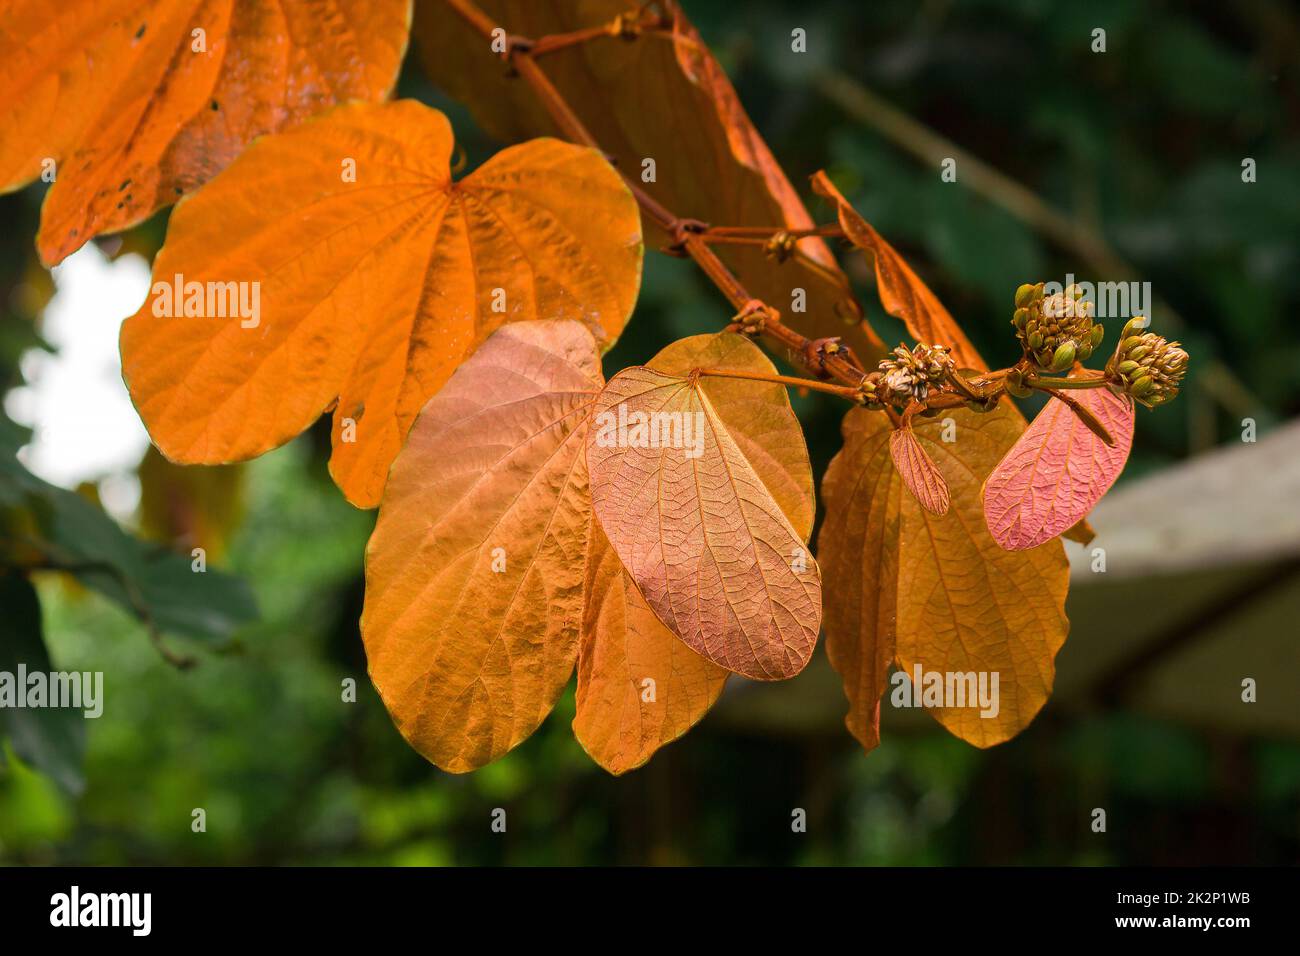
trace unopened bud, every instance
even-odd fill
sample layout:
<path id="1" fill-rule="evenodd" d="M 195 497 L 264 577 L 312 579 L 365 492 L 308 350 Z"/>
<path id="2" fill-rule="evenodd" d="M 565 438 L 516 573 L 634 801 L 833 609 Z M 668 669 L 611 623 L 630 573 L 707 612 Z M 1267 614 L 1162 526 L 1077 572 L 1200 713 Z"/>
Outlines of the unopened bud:
<path id="1" fill-rule="evenodd" d="M 1124 332 L 1114 354 L 1108 363 L 1106 371 L 1108 381 L 1114 389 L 1127 393 L 1150 408 L 1168 401 L 1177 395 L 1188 361 L 1188 355 L 1177 342 L 1169 342 L 1153 332 L 1141 332 L 1140 320 L 1134 319 L 1125 325 Z"/>
<path id="2" fill-rule="evenodd" d="M 1062 292 L 1044 297 L 1044 285 L 1040 283 L 1032 286 L 1023 285 L 1017 289 L 1016 308 L 1012 321 L 1025 352 L 1041 368 L 1051 371 L 1065 371 L 1078 361 L 1087 359 L 1101 336 L 1092 322 L 1093 303 L 1082 301 L 1083 289 L 1075 283 Z"/>
<path id="3" fill-rule="evenodd" d="M 1068 341 L 1058 347 L 1054 354 L 1051 365 L 1051 371 L 1060 372 L 1070 369 L 1074 364 L 1076 352 L 1076 344 L 1072 341 Z"/>

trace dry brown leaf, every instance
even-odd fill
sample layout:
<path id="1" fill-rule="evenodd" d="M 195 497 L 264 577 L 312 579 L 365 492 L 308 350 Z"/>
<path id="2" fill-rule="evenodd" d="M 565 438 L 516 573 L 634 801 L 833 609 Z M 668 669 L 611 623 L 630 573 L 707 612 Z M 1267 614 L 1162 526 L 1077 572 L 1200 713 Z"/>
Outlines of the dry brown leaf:
<path id="1" fill-rule="evenodd" d="M 584 449 L 590 407 L 602 384 L 596 342 L 581 325 L 569 321 L 507 325 L 487 341 L 426 405 L 395 464 L 366 555 L 366 605 L 361 624 L 371 677 L 398 727 L 414 748 L 443 769 L 464 773 L 498 758 L 531 734 L 550 711 L 573 671 L 583 618 L 584 566 L 591 524 Z"/>
<path id="2" fill-rule="evenodd" d="M 597 402 L 587 444 L 594 511 L 616 552 L 656 615 L 692 648 L 726 669 L 757 679 L 783 679 L 801 671 L 812 654 L 821 619 L 820 578 L 801 537 L 731 435 L 733 425 L 724 420 L 694 376 L 668 374 L 649 367 L 625 369 L 609 381 Z M 796 421 L 788 441 L 803 444 Z"/>
<path id="3" fill-rule="evenodd" d="M 723 226 L 812 226 L 812 219 L 746 113 L 723 71 L 675 2 L 655 4 L 668 13 L 668 26 L 627 41 L 611 35 L 545 55 L 537 62 L 605 152 L 646 191 L 675 214 Z M 417 3 L 414 34 L 427 74 L 454 98 L 467 104 L 484 127 L 504 142 L 559 133 L 525 81 L 507 75 L 499 55 L 443 1 Z M 798 248 L 822 266 L 823 272 L 813 272 L 792 261 L 777 265 L 755 246 L 716 247 L 752 294 L 782 312 L 783 321 L 809 337 L 841 336 L 866 359 L 884 351 L 870 327 L 855 325 L 860 313 L 846 279 L 823 240 L 812 238 L 800 240 Z M 480 0 L 479 7 L 508 33 L 534 38 L 606 24 L 637 7 L 624 0 Z M 806 290 L 806 312 L 791 312 L 795 288 Z M 640 181 L 646 159 L 655 161 L 654 181 Z M 648 241 L 661 244 L 668 237 L 647 228 Z"/>
<path id="4" fill-rule="evenodd" d="M 910 677 L 918 665 L 924 673 L 999 673 L 998 714 L 982 718 L 979 706 L 934 708 L 930 713 L 957 736 L 983 748 L 1013 737 L 1033 719 L 1051 692 L 1055 658 L 1069 629 L 1063 606 L 1068 585 L 1068 565 L 1058 539 L 1027 551 L 1005 552 L 992 539 L 982 517 L 980 486 L 1024 428 L 1011 410 L 1003 406 L 986 415 L 959 408 L 949 413 L 957 428 L 955 442 L 941 441 L 942 420 L 919 421 L 914 429 L 918 441 L 940 469 L 952 492 L 952 507 L 944 517 L 929 513 L 909 495 L 899 493 L 901 482 L 883 450 L 891 427 L 881 413 L 855 409 L 845 418 L 845 446 L 829 467 L 822 491 L 829 517 L 818 539 L 820 560 L 837 594 L 827 621 L 828 652 L 844 680 L 850 703 L 849 727 L 869 748 L 878 730 L 867 718 L 885 685 L 881 662 L 888 653 Z M 893 587 L 888 563 L 880 571 L 881 555 L 896 551 L 898 563 Z"/>
<path id="5" fill-rule="evenodd" d="M 153 440 L 168 458 L 179 463 L 222 463 L 254 457 L 291 439 L 335 403 L 331 472 L 351 502 L 365 508 L 377 505 L 388 469 L 419 409 L 484 338 L 505 322 L 543 318 L 580 318 L 607 345 L 617 337 L 633 307 L 640 283 L 641 248 L 637 205 L 621 179 L 595 151 L 552 140 L 538 140 L 502 151 L 462 180 L 451 180 L 452 130 L 443 114 L 413 101 L 342 106 L 289 132 L 258 140 L 208 186 L 178 205 L 154 267 L 155 290 L 140 311 L 125 322 L 121 336 L 124 378 Z M 169 293 L 178 277 L 198 290 L 236 288 L 251 307 L 256 292 L 259 316 L 187 314 Z"/>

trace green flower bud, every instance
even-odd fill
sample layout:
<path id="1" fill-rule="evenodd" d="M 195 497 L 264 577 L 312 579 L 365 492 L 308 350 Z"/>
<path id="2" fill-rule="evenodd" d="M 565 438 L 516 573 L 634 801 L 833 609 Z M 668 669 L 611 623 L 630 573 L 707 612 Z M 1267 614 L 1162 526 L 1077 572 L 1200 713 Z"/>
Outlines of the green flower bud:
<path id="1" fill-rule="evenodd" d="M 1067 341 L 1057 348 L 1052 359 L 1050 370 L 1057 372 L 1065 371 L 1071 368 L 1074 363 L 1077 349 L 1074 341 Z"/>
<path id="2" fill-rule="evenodd" d="M 1083 300 L 1083 288 L 1072 284 L 1067 290 L 1044 297 L 1044 284 L 1040 283 L 1033 286 L 1022 286 L 1017 291 L 1017 307 L 1012 321 L 1023 349 L 1043 369 L 1054 370 L 1059 356 L 1070 358 L 1063 368 L 1069 368 L 1074 362 L 1089 357 L 1094 346 L 1093 302 Z"/>
<path id="3" fill-rule="evenodd" d="M 1188 355 L 1177 342 L 1169 342 L 1155 333 L 1141 331 L 1140 319 L 1134 319 L 1126 323 L 1120 343 L 1106 367 L 1107 379 L 1112 388 L 1130 395 L 1150 408 L 1168 401 L 1177 395 L 1188 361 Z"/>
<path id="4" fill-rule="evenodd" d="M 1120 340 L 1123 341 L 1131 337 L 1140 336 L 1146 328 L 1147 322 L 1143 317 L 1139 316 L 1130 319 L 1125 325 L 1120 336 Z"/>

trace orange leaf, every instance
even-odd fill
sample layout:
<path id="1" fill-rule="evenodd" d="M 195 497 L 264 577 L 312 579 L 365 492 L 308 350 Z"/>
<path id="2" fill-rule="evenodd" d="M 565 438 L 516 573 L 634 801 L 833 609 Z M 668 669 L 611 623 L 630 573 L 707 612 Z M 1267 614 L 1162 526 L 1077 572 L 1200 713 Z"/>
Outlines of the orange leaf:
<path id="1" fill-rule="evenodd" d="M 918 665 L 924 673 L 985 675 L 990 689 L 994 672 L 999 676 L 996 712 L 981 717 L 982 707 L 946 699 L 930 713 L 954 734 L 982 748 L 1013 737 L 1031 721 L 1051 693 L 1055 659 L 1069 627 L 1063 610 L 1069 572 L 1062 545 L 1054 540 L 1029 551 L 1007 552 L 997 546 L 984 524 L 978 487 L 1022 431 L 1013 410 L 1003 406 L 988 414 L 952 410 L 958 433 L 955 442 L 940 441 L 941 421 L 927 419 L 913 428 L 920 445 L 935 462 L 952 490 L 952 506 L 946 516 L 931 515 L 909 496 L 899 494 L 901 482 L 883 452 L 890 425 L 880 413 L 856 408 L 845 417 L 845 445 L 827 471 L 822 491 L 828 517 L 818 540 L 820 561 L 837 597 L 826 620 L 829 655 L 844 681 L 850 703 L 849 726 L 868 749 L 879 738 L 871 713 L 886 685 L 883 662 L 890 657 L 910 677 Z"/>
<path id="2" fill-rule="evenodd" d="M 927 510 L 937 515 L 943 515 L 948 511 L 950 504 L 949 490 L 941 473 L 914 435 L 909 424 L 894 430 L 890 436 L 890 450 L 893 463 L 913 497 Z"/>
<path id="3" fill-rule="evenodd" d="M 843 419 L 844 447 L 830 463 L 823 479 L 822 496 L 826 516 L 817 538 L 817 555 L 827 593 L 832 596 L 825 609 L 826 652 L 833 667 L 841 676 L 849 706 L 845 726 L 868 752 L 879 744 L 879 701 L 887 686 L 890 666 L 895 656 L 895 623 L 898 597 L 897 572 L 902 490 L 901 476 L 892 464 L 888 438 L 893 434 L 880 414 L 854 411 Z"/>
<path id="4" fill-rule="evenodd" d="M 846 236 L 853 244 L 867 253 L 874 263 L 879 296 L 886 312 L 904 321 L 909 333 L 921 343 L 949 347 L 958 367 L 984 369 L 988 367 L 939 300 L 897 252 L 851 206 L 822 170 L 812 176 L 813 191 L 835 203 L 841 226 Z"/>
<path id="5" fill-rule="evenodd" d="M 746 113 L 725 74 L 677 3 L 650 6 L 665 13 L 661 25 L 646 27 L 633 43 L 611 35 L 545 54 L 537 62 L 595 140 L 638 185 L 675 214 L 725 226 L 783 226 L 802 229 L 813 224 L 798 195 Z M 499 55 L 445 3 L 431 0 L 417 4 L 414 32 L 426 72 L 435 83 L 471 108 L 481 124 L 503 142 L 559 133 L 527 84 L 503 71 Z M 864 357 L 884 353 L 879 338 L 863 323 L 845 277 L 822 239 L 800 239 L 798 249 L 821 267 L 821 271 L 808 270 L 793 260 L 778 265 L 757 246 L 719 246 L 715 249 L 753 295 L 783 312 L 783 320 L 809 337 L 841 336 Z M 478 7 L 509 33 L 535 38 L 607 24 L 638 6 L 625 0 L 543 3 L 532 0 L 477 0 Z M 806 291 L 806 311 L 790 309 L 795 288 Z M 647 158 L 655 161 L 653 181 L 641 180 Z M 660 245 L 669 238 L 657 230 L 648 240 Z"/>
<path id="6" fill-rule="evenodd" d="M 798 673 L 811 657 L 820 624 L 820 578 L 815 564 L 807 558 L 804 541 L 730 433 L 738 424 L 726 422 L 696 378 L 641 367 L 623 370 L 607 384 L 596 405 L 587 444 L 594 510 L 606 535 L 651 608 L 666 625 L 696 651 L 725 668 L 755 679 L 783 679 Z M 792 415 L 787 442 L 802 445 L 802 436 Z"/>
<path id="7" fill-rule="evenodd" d="M 484 765 L 523 741 L 549 712 L 578 660 L 576 736 L 594 760 L 616 775 L 642 765 L 659 747 L 683 735 L 717 701 L 728 672 L 694 653 L 662 624 L 645 603 L 592 517 L 584 449 L 594 399 L 602 384 L 594 339 L 577 321 L 509 324 L 496 332 L 425 406 L 395 463 L 367 552 L 366 603 L 361 625 L 372 678 L 400 730 L 417 750 L 444 769 L 461 772 Z"/>
<path id="8" fill-rule="evenodd" d="M 1090 524 L 1086 519 L 1082 519 L 1073 526 L 1062 533 L 1062 537 L 1072 540 L 1084 545 L 1090 544 L 1096 537 L 1096 533 Z"/>
<path id="9" fill-rule="evenodd" d="M 584 449 L 590 406 L 602 385 L 596 344 L 589 332 L 574 321 L 508 325 L 487 341 L 425 406 L 394 466 L 366 556 L 366 599 L 361 625 L 372 680 L 405 738 L 424 756 L 447 771 L 466 772 L 494 760 L 529 736 L 549 713 L 573 671 L 584 614 L 584 563 L 591 527 Z"/>
<path id="10" fill-rule="evenodd" d="M 574 734 L 587 752 L 603 767 L 616 775 L 643 765 L 659 747 L 678 738 L 700 720 L 720 695 L 729 672 L 698 655 L 660 622 L 641 596 L 597 524 L 593 526 L 588 556 L 582 643 L 579 657 Z"/>
<path id="11" fill-rule="evenodd" d="M 15 188 L 48 171 L 45 163 L 57 159 L 57 176 L 44 205 L 39 248 L 45 264 L 54 265 L 96 234 L 124 229 L 202 184 L 231 161 L 254 137 L 287 128 L 338 102 L 383 99 L 394 84 L 409 32 L 410 0 L 336 0 L 328 16 L 307 0 L 199 2 L 188 0 L 15 0 L 7 5 L 0 46 L 0 192 Z"/>
<path id="12" fill-rule="evenodd" d="M 1070 529 L 1088 514 L 1120 474 L 1131 450 L 1135 418 L 1133 402 L 1104 388 L 1074 392 L 1072 396 L 1098 419 L 1115 442 L 1109 446 L 1064 403 L 1052 397 L 987 480 L 983 491 L 984 513 L 989 530 L 1000 546 L 1013 551 L 1033 548 Z"/>
<path id="13" fill-rule="evenodd" d="M 982 716 L 980 706 L 944 707 L 930 713 L 951 732 L 977 746 L 986 747 L 1011 738 L 1029 724 L 1051 694 L 1055 657 L 1069 632 L 1064 607 L 1069 571 L 1062 544 L 1055 540 L 1029 551 L 1007 552 L 997 546 L 983 523 L 980 484 L 1024 428 L 1018 416 L 1005 405 L 985 415 L 962 409 L 951 412 L 957 424 L 956 442 L 941 441 L 942 421 L 931 420 L 914 428 L 920 441 L 939 466 L 952 490 L 953 508 L 939 519 L 904 498 L 900 548 L 897 664 L 910 675 L 919 664 L 926 672 L 999 674 L 999 696 L 996 715 Z"/>
<path id="14" fill-rule="evenodd" d="M 377 504 L 389 466 L 418 410 L 483 339 L 504 322 L 545 318 L 580 318 L 608 345 L 618 335 L 634 303 L 640 279 L 641 248 L 636 204 L 621 179 L 595 151 L 545 139 L 504 150 L 458 183 L 450 179 L 451 130 L 444 115 L 411 100 L 391 103 L 346 105 L 289 132 L 259 140 L 201 192 L 177 206 L 155 268 L 151 299 L 122 326 L 123 375 L 151 437 L 168 458 L 183 463 L 217 463 L 252 458 L 293 438 L 336 402 L 331 471 L 350 501 L 365 508 Z M 229 317 L 176 314 L 176 281 L 208 293 L 237 282 L 242 305 L 259 304 Z"/>

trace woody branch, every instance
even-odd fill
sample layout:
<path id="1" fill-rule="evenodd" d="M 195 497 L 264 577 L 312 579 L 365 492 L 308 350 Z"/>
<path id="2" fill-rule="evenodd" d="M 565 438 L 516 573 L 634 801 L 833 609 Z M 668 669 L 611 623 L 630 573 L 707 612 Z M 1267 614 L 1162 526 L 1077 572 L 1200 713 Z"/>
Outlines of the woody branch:
<path id="1" fill-rule="evenodd" d="M 764 245 L 779 262 L 796 255 L 809 269 L 819 266 L 798 251 L 797 240 L 809 237 L 844 237 L 838 223 L 796 230 L 783 226 L 716 226 L 677 215 L 652 196 L 623 170 L 619 171 L 643 213 L 671 237 L 670 252 L 690 257 L 738 310 L 729 327 L 780 347 L 818 380 L 833 380 L 840 384 L 822 388 L 818 382 L 786 376 L 772 376 L 770 380 L 832 393 L 858 402 L 884 408 L 896 425 L 899 420 L 886 401 L 872 401 L 879 373 L 868 373 L 852 352 L 836 339 L 810 339 L 780 321 L 779 311 L 751 295 L 743 283 L 710 247 L 715 244 Z M 506 35 L 503 58 L 517 76 L 529 84 L 558 128 L 572 141 L 605 152 L 538 63 L 538 58 L 565 48 L 610 37 L 629 39 L 669 26 L 660 15 L 646 13 L 646 3 L 634 14 L 621 15 L 611 23 L 568 33 L 531 38 L 511 34 L 485 14 L 473 0 L 445 0 L 458 15 L 487 41 Z M 919 412 L 951 408 L 966 404 L 990 408 L 1005 394 L 1007 369 L 968 379 L 954 370 L 921 401 Z M 1106 384 L 1103 377 L 1036 379 L 1032 385 L 1038 389 L 1093 388 Z M 722 370 L 710 369 L 701 372 L 717 376 Z"/>

